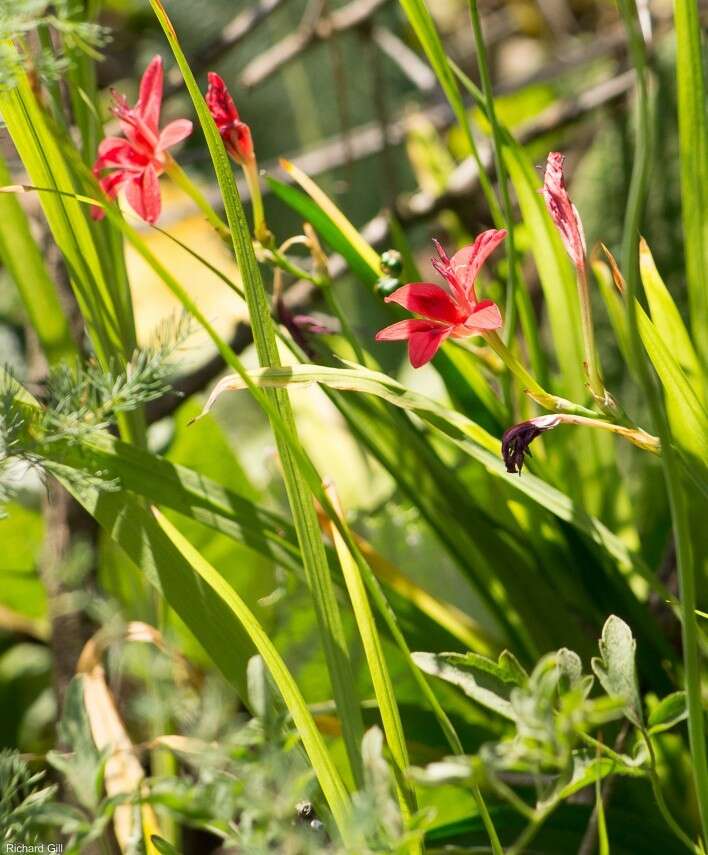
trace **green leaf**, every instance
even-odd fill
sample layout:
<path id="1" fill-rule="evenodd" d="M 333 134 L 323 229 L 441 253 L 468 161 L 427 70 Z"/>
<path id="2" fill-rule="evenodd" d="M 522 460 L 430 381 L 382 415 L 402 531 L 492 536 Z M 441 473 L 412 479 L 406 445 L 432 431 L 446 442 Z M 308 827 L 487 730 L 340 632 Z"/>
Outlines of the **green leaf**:
<path id="1" fill-rule="evenodd" d="M 320 383 L 330 388 L 360 392 L 378 396 L 398 407 L 412 411 L 444 433 L 468 454 L 482 464 L 492 474 L 503 479 L 508 486 L 522 493 L 560 519 L 573 525 L 608 552 L 626 570 L 633 569 L 654 586 L 655 582 L 653 575 L 627 547 L 622 540 L 614 535 L 600 521 L 586 513 L 564 494 L 536 476 L 525 473 L 523 478 L 509 478 L 498 451 L 498 440 L 463 415 L 406 388 L 388 376 L 359 366 L 349 364 L 341 369 L 316 365 L 301 365 L 250 371 L 249 376 L 260 385 L 280 385 Z M 243 380 L 234 375 L 224 379 L 213 390 L 205 408 L 206 411 L 224 390 L 244 388 Z"/>
<path id="2" fill-rule="evenodd" d="M 236 687 L 242 700 L 247 700 L 246 666 L 254 648 L 261 654 L 290 711 L 338 827 L 343 830 L 348 810 L 348 797 L 338 773 L 311 716 L 308 708 L 293 679 L 263 628 L 239 596 L 162 514 L 155 510 L 151 514 L 140 501 L 123 491 L 111 492 L 100 491 L 90 484 L 78 484 L 67 468 L 57 464 L 50 464 L 50 470 L 162 592 L 169 604 L 189 627 L 217 665 Z"/>
<path id="3" fill-rule="evenodd" d="M 343 834 L 349 809 L 349 801 L 346 791 L 307 705 L 288 669 L 263 628 L 235 591 L 227 585 L 218 571 L 206 562 L 202 557 L 168 520 L 154 507 L 152 512 L 159 526 L 191 568 L 201 585 L 207 586 L 242 626 L 263 659 L 288 708 L 339 829 Z"/>
<path id="4" fill-rule="evenodd" d="M 616 341 L 623 358 L 632 372 L 636 372 L 631 360 L 631 355 L 626 309 L 621 296 L 618 292 L 608 265 L 598 259 L 590 263 L 604 303 Z"/>
<path id="5" fill-rule="evenodd" d="M 445 655 L 447 660 L 450 664 L 481 671 L 491 675 L 505 683 L 509 683 L 519 686 L 525 686 L 528 680 L 528 675 L 526 671 L 513 654 L 507 650 L 503 650 L 496 661 L 472 652 L 461 654 L 450 653 Z"/>
<path id="6" fill-rule="evenodd" d="M 273 193 L 314 227 L 331 249 L 341 254 L 357 277 L 372 287 L 381 275 L 377 257 L 377 262 L 374 266 L 367 257 L 361 254 L 360 247 L 349 239 L 317 204 L 305 194 L 296 188 L 284 184 L 269 176 L 267 182 Z"/>
<path id="7" fill-rule="evenodd" d="M 451 654 L 438 654 L 415 651 L 412 655 L 415 663 L 422 671 L 459 687 L 469 697 L 486 708 L 510 720 L 517 720 L 510 701 L 496 692 L 481 685 L 470 671 L 450 664 Z"/>
<path id="8" fill-rule="evenodd" d="M 652 321 L 663 341 L 685 375 L 699 400 L 703 400 L 702 374 L 698 357 L 682 319 L 670 293 L 659 274 L 650 250 L 646 242 L 642 240 L 640 244 L 639 256 L 641 279 L 648 302 Z"/>
<path id="9" fill-rule="evenodd" d="M 105 764 L 110 751 L 99 752 L 94 742 L 84 701 L 84 678 L 80 675 L 73 678 L 66 692 L 64 707 L 58 733 L 60 742 L 68 753 L 56 750 L 50 751 L 47 756 L 48 762 L 64 776 L 80 804 L 92 813 L 96 813 L 103 794 L 103 783 Z"/>
<path id="10" fill-rule="evenodd" d="M 573 651 L 566 648 L 562 648 L 557 651 L 556 658 L 557 666 L 562 675 L 567 678 L 570 687 L 574 687 L 579 683 L 583 676 L 582 662 L 578 654 Z"/>
<path id="11" fill-rule="evenodd" d="M 636 642 L 628 625 L 615 615 L 611 615 L 605 623 L 599 643 L 601 658 L 594 657 L 591 662 L 592 668 L 608 695 L 622 698 L 625 704 L 624 713 L 630 721 L 638 727 L 642 728 L 642 711 L 635 666 Z"/>
<path id="12" fill-rule="evenodd" d="M 331 199 L 325 194 L 311 178 L 293 164 L 286 161 L 281 161 L 281 166 L 301 187 L 329 219 L 344 239 L 367 265 L 372 270 L 378 274 L 380 268 L 379 255 L 363 238 L 357 230 Z"/>
<path id="13" fill-rule="evenodd" d="M 670 729 L 680 722 L 687 718 L 686 693 L 681 690 L 672 693 L 663 698 L 659 702 L 652 710 L 648 718 L 649 733 L 659 733 Z"/>
<path id="14" fill-rule="evenodd" d="M 152 844 L 160 855 L 181 855 L 181 853 L 171 844 L 163 838 L 157 835 L 151 835 L 150 840 Z"/>
<path id="15" fill-rule="evenodd" d="M 431 14 L 424 0 L 400 0 L 401 5 L 427 57 L 451 107 L 477 165 L 480 183 L 495 224 L 500 227 L 503 222 L 498 202 L 481 162 L 462 98 Z"/>
<path id="16" fill-rule="evenodd" d="M 86 320 L 91 337 L 100 359 L 107 366 L 113 357 L 129 358 L 134 348 L 134 331 L 131 317 L 125 316 L 119 296 L 114 294 L 105 278 L 100 259 L 83 206 L 74 196 L 76 189 L 72 173 L 62 153 L 60 145 L 37 101 L 26 74 L 18 69 L 15 88 L 0 91 L 0 110 L 11 137 L 33 184 L 54 191 L 40 194 L 40 201 L 54 238 L 66 261 L 77 301 Z"/>
<path id="17" fill-rule="evenodd" d="M 317 617 L 334 695 L 341 721 L 345 745 L 355 781 L 360 784 L 363 775 L 360 754 L 363 723 L 349 654 L 311 493 L 303 467 L 307 467 L 297 435 L 294 417 L 287 393 L 277 390 L 266 394 L 268 416 L 275 431 L 289 501 L 291 506 L 307 577 Z M 162 4 L 157 0 L 151 0 L 151 5 L 163 29 L 184 79 L 205 137 L 221 192 L 246 298 L 259 362 L 266 366 L 279 365 L 279 358 L 272 320 L 244 212 L 228 157 L 219 133 L 181 47 L 175 30 Z M 242 367 L 236 358 L 236 367 Z"/>
<path id="18" fill-rule="evenodd" d="M 362 643 L 388 746 L 397 769 L 397 780 L 403 781 L 409 762 L 405 738 L 392 680 L 386 663 L 381 641 L 367 594 L 366 586 L 357 563 L 354 559 L 338 530 L 332 529 L 332 535 Z M 398 785 L 402 812 L 408 816 L 416 809 L 415 791 L 407 783 Z M 364 737 L 365 744 L 375 738 L 370 729 Z M 337 508 L 337 496 L 331 489 L 330 497 Z"/>
<path id="19" fill-rule="evenodd" d="M 706 90 L 699 6 L 692 0 L 676 0 L 674 7 L 674 19 L 676 31 L 676 73 L 678 93 L 678 107 L 682 218 L 684 235 L 684 249 L 686 260 L 686 279 L 691 310 L 691 325 L 696 342 L 700 350 L 704 369 L 708 364 L 708 263 L 708 118 L 706 110 Z"/>
<path id="20" fill-rule="evenodd" d="M 67 319 L 41 255 L 40 249 L 32 236 L 26 216 L 19 202 L 12 194 L 0 193 L 0 260 L 11 276 L 20 294 L 30 321 L 49 362 L 54 363 L 75 355 L 76 348 L 71 336 Z M 4 160 L 0 156 L 0 186 L 10 185 L 12 179 Z"/>
<path id="21" fill-rule="evenodd" d="M 552 802 L 561 802 L 581 790 L 611 774 L 619 774 L 634 777 L 643 777 L 646 773 L 637 767 L 621 764 L 616 758 L 597 757 L 586 752 L 577 752 L 574 757 L 571 779 L 553 794 Z"/>
<path id="22" fill-rule="evenodd" d="M 708 459 L 708 417 L 704 408 L 676 358 L 657 328 L 641 306 L 637 303 L 637 321 L 642 342 L 664 389 L 666 400 L 666 409 L 673 436 L 677 444 L 699 464 L 703 466 Z"/>

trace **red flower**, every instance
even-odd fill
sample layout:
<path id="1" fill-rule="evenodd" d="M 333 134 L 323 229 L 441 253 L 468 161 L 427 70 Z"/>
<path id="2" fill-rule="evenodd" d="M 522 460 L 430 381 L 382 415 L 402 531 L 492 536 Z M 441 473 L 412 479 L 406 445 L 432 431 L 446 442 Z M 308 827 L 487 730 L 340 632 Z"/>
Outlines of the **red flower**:
<path id="1" fill-rule="evenodd" d="M 181 119 L 173 121 L 160 132 L 159 123 L 163 86 L 163 69 L 161 56 L 155 56 L 144 73 L 141 81 L 138 101 L 135 107 L 129 107 L 124 96 L 114 92 L 114 113 L 118 118 L 125 137 L 107 137 L 100 144 L 93 170 L 96 177 L 105 171 L 100 180 L 101 188 L 113 200 L 124 187 L 127 200 L 133 210 L 143 219 L 150 223 L 155 223 L 160 214 L 161 201 L 158 177 L 164 170 L 168 159 L 167 149 L 186 138 L 192 131 L 192 121 Z M 102 209 L 94 209 L 93 216 L 99 220 L 104 215 Z"/>
<path id="2" fill-rule="evenodd" d="M 237 163 L 242 164 L 253 159 L 255 155 L 251 133 L 249 126 L 240 120 L 239 113 L 223 79 L 217 74 L 213 72 L 208 72 L 208 88 L 205 98 L 207 105 L 221 135 L 228 152 Z"/>
<path id="3" fill-rule="evenodd" d="M 484 262 L 506 236 L 506 230 L 488 230 L 479 235 L 474 243 L 462 249 L 450 259 L 438 242 L 434 241 L 440 259 L 432 259 L 433 268 L 449 283 L 452 295 L 433 283 L 416 283 L 405 285 L 386 298 L 385 302 L 395 302 L 424 317 L 420 319 L 407 319 L 393 324 L 376 333 L 376 341 L 408 340 L 409 359 L 415 369 L 431 360 L 446 337 L 462 338 L 499 328 L 503 323 L 498 307 L 490 300 L 478 301 L 475 289 L 475 280 Z"/>
<path id="4" fill-rule="evenodd" d="M 570 199 L 565 184 L 563 173 L 564 155 L 557 152 L 551 152 L 548 156 L 544 180 L 543 195 L 550 215 L 560 234 L 566 249 L 577 268 L 584 269 L 585 263 L 586 247 L 582 224 L 577 210 Z"/>

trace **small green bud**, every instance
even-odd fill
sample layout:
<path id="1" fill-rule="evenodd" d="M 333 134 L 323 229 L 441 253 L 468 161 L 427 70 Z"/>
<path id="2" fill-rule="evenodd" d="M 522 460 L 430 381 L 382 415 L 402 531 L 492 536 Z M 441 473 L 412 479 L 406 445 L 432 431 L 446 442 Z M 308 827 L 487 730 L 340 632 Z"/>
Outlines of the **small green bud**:
<path id="1" fill-rule="evenodd" d="M 396 249 L 389 249 L 380 255 L 380 263 L 382 272 L 386 275 L 394 276 L 395 277 L 400 275 L 403 269 L 403 263 L 401 255 Z"/>
<path id="2" fill-rule="evenodd" d="M 374 292 L 382 297 L 387 297 L 400 287 L 402 285 L 398 279 L 388 276 L 390 277 L 383 277 L 379 279 L 374 287 Z"/>

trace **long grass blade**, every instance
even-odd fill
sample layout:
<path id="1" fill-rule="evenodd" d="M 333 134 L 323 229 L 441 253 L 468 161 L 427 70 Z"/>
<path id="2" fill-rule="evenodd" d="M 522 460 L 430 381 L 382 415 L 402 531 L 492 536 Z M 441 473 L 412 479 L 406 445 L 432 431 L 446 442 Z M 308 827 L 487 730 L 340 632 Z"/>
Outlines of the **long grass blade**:
<path id="1" fill-rule="evenodd" d="M 628 38 L 631 58 L 637 74 L 638 100 L 632 177 L 626 211 L 622 250 L 622 257 L 627 287 L 626 301 L 630 346 L 656 431 L 660 438 L 663 450 L 662 461 L 673 525 L 680 593 L 683 652 L 687 698 L 689 743 L 692 757 L 693 776 L 703 831 L 704 844 L 708 846 L 708 750 L 706 745 L 705 720 L 702 700 L 701 657 L 696 612 L 696 577 L 697 557 L 693 553 L 688 501 L 677 458 L 672 445 L 672 436 L 667 414 L 649 367 L 643 358 L 638 305 L 640 281 L 639 248 L 640 228 L 648 188 L 653 120 L 653 109 L 649 89 L 649 70 L 646 46 L 640 29 L 638 12 L 634 0 L 617 0 Z M 687 176 L 687 181 L 696 181 L 706 168 L 704 147 L 704 162 L 695 166 L 698 172 Z M 682 147 L 689 143 L 682 128 Z M 705 266 L 705 254 L 699 263 Z M 692 41 L 696 34 L 687 34 Z M 706 109 L 703 101 L 699 109 Z"/>
<path id="2" fill-rule="evenodd" d="M 354 779 L 358 784 L 363 781 L 360 752 L 363 724 L 344 634 L 312 498 L 294 456 L 292 445 L 298 443 L 294 419 L 287 393 L 273 392 L 271 397 L 275 410 L 290 436 L 288 441 L 276 430 L 276 439 L 282 463 L 285 483 L 299 539 L 307 577 L 317 615 L 334 695 L 342 722 L 343 735 Z M 264 366 L 279 365 L 279 359 L 273 327 L 245 216 L 226 151 L 167 14 L 159 0 L 151 0 L 152 7 L 161 25 L 176 59 L 195 107 L 210 153 L 222 195 L 235 253 L 241 273 L 259 360 Z"/>
<path id="3" fill-rule="evenodd" d="M 688 292 L 691 311 L 691 324 L 695 339 L 701 354 L 704 371 L 708 368 L 708 265 L 708 121 L 706 79 L 704 60 L 705 39 L 702 39 L 699 5 L 693 0 L 674 0 L 674 17 L 676 32 L 676 74 L 678 93 L 678 113 L 682 216 Z"/>
<path id="4" fill-rule="evenodd" d="M 17 199 L 12 194 L 0 193 L 0 259 L 10 274 L 17 287 L 30 320 L 49 362 L 54 363 L 71 357 L 77 352 L 71 336 L 67 319 L 36 242 L 32 236 L 26 216 Z M 4 160 L 0 157 L 0 184 L 9 185 L 12 179 Z"/>
<path id="5" fill-rule="evenodd" d="M 409 762 L 404 732 L 392 682 L 364 582 L 359 571 L 359 567 L 338 530 L 333 528 L 331 533 L 363 646 L 385 735 L 395 768 L 401 806 L 404 815 L 409 817 L 416 808 L 415 790 L 405 777 Z M 325 488 L 334 507 L 340 511 L 338 498 L 332 484 L 328 484 Z M 340 520 L 343 524 L 345 519 L 340 515 Z"/>

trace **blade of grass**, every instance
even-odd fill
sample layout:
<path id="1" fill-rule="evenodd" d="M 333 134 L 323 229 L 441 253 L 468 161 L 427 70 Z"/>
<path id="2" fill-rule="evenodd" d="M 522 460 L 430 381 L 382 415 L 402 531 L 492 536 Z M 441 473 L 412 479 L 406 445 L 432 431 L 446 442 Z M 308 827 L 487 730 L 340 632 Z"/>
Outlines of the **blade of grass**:
<path id="1" fill-rule="evenodd" d="M 708 367 L 708 338 L 705 333 L 708 328 L 708 117 L 706 107 L 706 82 L 698 4 L 691 0 L 674 0 L 674 17 L 676 32 L 676 77 L 677 81 L 682 221 L 684 233 L 684 250 L 686 262 L 686 277 L 691 313 L 691 324 L 695 339 L 701 353 L 704 370 Z"/>
<path id="2" fill-rule="evenodd" d="M 626 212 L 622 248 L 622 258 L 627 284 L 627 310 L 630 346 L 654 424 L 663 448 L 662 461 L 673 525 L 680 596 L 684 670 L 687 696 L 689 741 L 696 795 L 702 824 L 704 844 L 708 845 L 708 760 L 702 699 L 699 636 L 696 615 L 696 589 L 695 566 L 686 496 L 676 456 L 673 449 L 671 430 L 656 384 L 643 357 L 637 304 L 640 282 L 639 250 L 640 226 L 647 194 L 651 153 L 652 116 L 646 46 L 641 33 L 636 6 L 633 0 L 617 0 L 629 42 L 631 59 L 637 74 L 638 103 L 634 145 L 634 163 Z M 704 162 L 695 165 L 698 172 L 690 174 L 688 181 L 695 182 L 706 167 L 704 147 Z M 705 265 L 705 254 L 699 262 Z M 689 142 L 684 137 L 682 147 Z M 704 110 L 704 102 L 699 109 Z"/>
<path id="3" fill-rule="evenodd" d="M 38 246 L 31 234 L 27 218 L 18 201 L 13 195 L 2 193 L 0 197 L 0 220 L 2 224 L 0 231 L 0 258 L 16 285 L 34 330 L 49 362 L 54 363 L 75 356 L 76 348 L 71 336 L 67 319 L 43 260 Z M 0 185 L 10 184 L 12 179 L 4 160 L 0 157 Z"/>
<path id="4" fill-rule="evenodd" d="M 409 760 L 403 728 L 390 674 L 385 659 L 380 639 L 363 580 L 357 564 L 338 530 L 333 527 L 331 533 L 363 646 L 386 739 L 394 765 L 400 803 L 403 816 L 409 818 L 416 809 L 416 799 L 413 785 L 405 778 Z M 341 523 L 346 526 L 334 487 L 330 482 L 325 489 L 334 507 L 339 511 Z M 413 851 L 421 851 L 417 845 Z"/>
<path id="5" fill-rule="evenodd" d="M 87 483 L 79 484 L 68 468 L 55 463 L 50 470 L 107 532 L 150 577 L 153 583 L 159 585 L 172 607 L 199 639 L 214 661 L 236 686 L 242 699 L 247 697 L 245 667 L 238 667 L 239 654 L 244 661 L 253 645 L 262 656 L 293 718 L 334 819 L 345 840 L 348 826 L 349 800 L 344 786 L 306 704 L 294 680 L 266 633 L 250 610 L 223 578 L 156 508 L 151 513 L 127 493 L 101 491 Z"/>
<path id="6" fill-rule="evenodd" d="M 474 38 L 477 63 L 486 104 L 486 112 L 492 131 L 493 148 L 499 189 L 502 201 L 502 208 L 507 230 L 506 242 L 508 273 L 507 280 L 504 340 L 507 345 L 513 339 L 515 328 L 516 293 L 518 289 L 516 253 L 512 210 L 504 159 L 501 132 L 497 119 L 486 50 L 478 7 L 477 0 L 469 0 L 469 10 Z"/>
<path id="7" fill-rule="evenodd" d="M 161 529 L 203 582 L 211 588 L 226 605 L 246 631 L 265 663 L 289 710 L 339 830 L 346 844 L 348 835 L 349 800 L 346 791 L 312 716 L 290 672 L 265 631 L 250 610 L 223 578 L 156 508 L 152 508 L 152 513 Z"/>
<path id="8" fill-rule="evenodd" d="M 339 527 L 340 521 L 321 487 L 321 480 L 313 464 L 305 454 L 299 443 L 292 441 L 290 432 L 271 402 L 250 379 L 237 354 L 223 341 L 186 291 L 158 260 L 137 233 L 112 206 L 105 206 L 106 215 L 123 234 L 178 299 L 186 311 L 194 317 L 209 335 L 226 364 L 235 370 L 256 400 L 268 415 L 277 434 L 284 442 L 290 442 L 293 453 L 298 460 L 312 494 Z M 346 528 L 342 526 L 341 533 L 359 563 L 375 603 L 381 613 L 396 644 L 400 649 L 423 696 L 429 704 L 453 750 L 458 752 L 462 750 L 455 730 L 432 690 L 412 661 L 410 651 L 398 626 L 396 619 L 367 564 Z M 85 197 L 75 196 L 85 204 L 96 204 L 96 200 Z"/>
<path id="9" fill-rule="evenodd" d="M 559 490 L 534 475 L 526 474 L 521 478 L 509 477 L 499 453 L 499 444 L 497 440 L 465 416 L 405 387 L 386 375 L 352 364 L 342 369 L 316 365 L 301 365 L 249 371 L 249 377 L 255 383 L 280 385 L 317 383 L 343 391 L 353 391 L 378 396 L 398 407 L 409 409 L 446 435 L 469 455 L 483 464 L 490 473 L 503 479 L 508 486 L 522 493 L 563 521 L 572 525 L 608 552 L 624 572 L 636 572 L 648 581 L 662 597 L 669 593 L 656 580 L 654 576 L 620 539 L 598 520 L 583 511 Z M 246 388 L 242 378 L 228 377 L 220 384 L 222 388 Z M 207 409 L 221 391 L 217 387 L 212 393 Z"/>
<path id="10" fill-rule="evenodd" d="M 477 165 L 480 184 L 494 222 L 499 228 L 503 222 L 499 205 L 488 177 L 483 166 L 461 95 L 445 54 L 444 49 L 429 10 L 423 0 L 399 0 L 401 5 L 413 29 L 444 92 L 468 144 L 471 153 Z"/>
<path id="11" fill-rule="evenodd" d="M 640 271 L 641 281 L 646 295 L 653 324 L 693 388 L 699 400 L 703 401 L 703 388 L 699 357 L 695 350 L 677 307 L 656 266 L 649 247 L 645 241 L 640 240 Z"/>
<path id="12" fill-rule="evenodd" d="M 344 633 L 312 499 L 303 476 L 298 467 L 292 444 L 299 446 L 293 415 L 287 393 L 277 392 L 269 393 L 274 409 L 289 435 L 287 441 L 278 430 L 276 436 L 286 486 L 320 629 L 334 695 L 342 722 L 343 735 L 355 783 L 360 784 L 364 781 L 360 752 L 363 724 Z M 159 0 L 149 0 L 162 27 L 175 57 L 196 110 L 209 150 L 222 195 L 236 258 L 241 273 L 259 360 L 265 366 L 278 365 L 279 359 L 273 327 L 245 216 L 229 161 L 220 136 L 193 75 L 168 15 Z"/>

